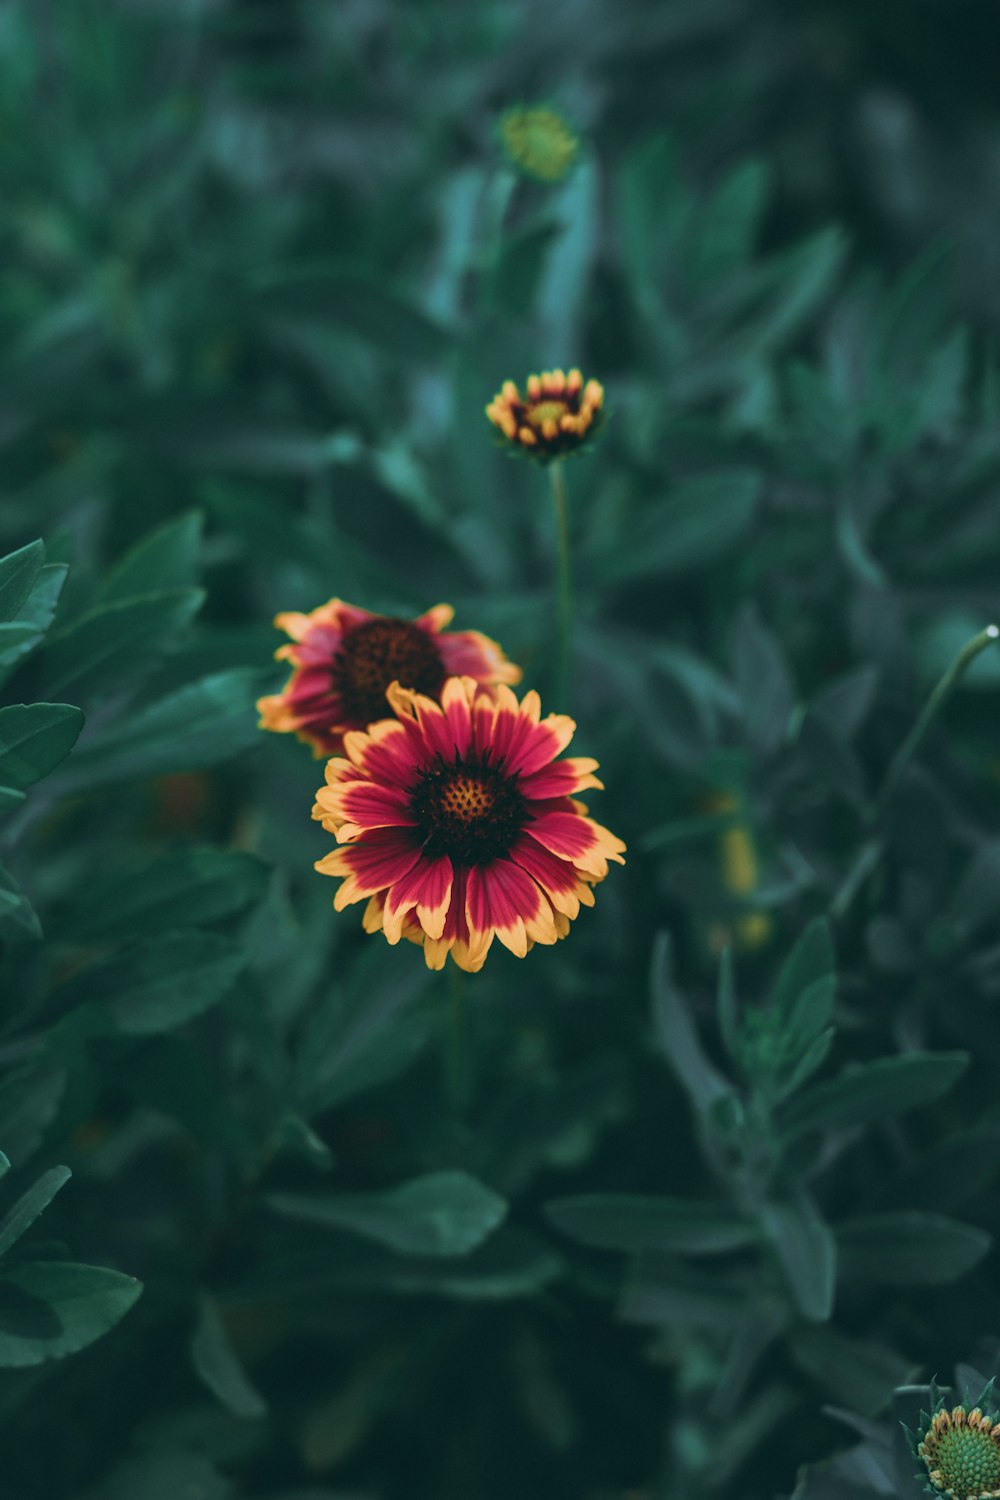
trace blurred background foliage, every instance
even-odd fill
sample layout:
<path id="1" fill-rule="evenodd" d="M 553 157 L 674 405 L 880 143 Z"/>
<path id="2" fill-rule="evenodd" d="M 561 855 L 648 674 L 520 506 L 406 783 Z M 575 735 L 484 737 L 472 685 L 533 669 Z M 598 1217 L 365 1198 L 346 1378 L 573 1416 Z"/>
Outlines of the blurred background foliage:
<path id="1" fill-rule="evenodd" d="M 896 1385 L 953 1367 L 1000 1327 L 996 1272 L 1000 954 L 1000 657 L 980 656 L 899 778 L 886 773 L 940 672 L 1000 610 L 998 18 L 988 1 L 488 1 L 8 0 L 0 5 L 0 437 L 4 461 L 0 515 L 0 1166 L 0 1396 L 4 1493 L 14 1500 L 563 1500 L 895 1494 L 905 1480 L 882 1464 Z M 518 961 L 499 951 L 468 985 L 464 1088 L 456 1091 L 448 983 L 332 911 L 309 807 L 321 772 L 302 745 L 257 731 L 253 700 L 279 683 L 271 616 L 338 596 L 407 616 L 446 598 L 462 627 L 493 633 L 544 694 L 553 681 L 553 531 L 543 475 L 496 448 L 482 409 L 504 378 L 573 362 L 606 383 L 611 419 L 592 454 L 568 466 L 578 604 L 573 701 L 580 753 L 598 755 L 608 788 L 594 808 L 631 848 L 565 944 Z M 578 140 L 572 168 L 556 182 L 523 176 L 501 146 L 504 111 L 524 103 L 557 109 Z"/>

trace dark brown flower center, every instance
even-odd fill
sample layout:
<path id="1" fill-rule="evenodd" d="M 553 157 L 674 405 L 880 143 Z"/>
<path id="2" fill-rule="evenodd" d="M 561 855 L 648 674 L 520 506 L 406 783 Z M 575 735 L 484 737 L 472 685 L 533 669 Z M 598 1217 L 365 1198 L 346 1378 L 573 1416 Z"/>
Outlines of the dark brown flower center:
<path id="1" fill-rule="evenodd" d="M 385 693 L 393 681 L 436 699 L 446 675 L 439 649 L 431 635 L 414 623 L 386 616 L 364 622 L 346 633 L 334 661 L 334 673 L 345 721 L 363 725 L 390 715 Z"/>
<path id="2" fill-rule="evenodd" d="M 456 760 L 449 763 L 439 756 L 422 773 L 411 793 L 410 804 L 423 838 L 425 855 L 433 858 L 448 855 L 457 866 L 485 865 L 506 854 L 525 823 L 527 807 L 516 778 L 483 760 Z"/>

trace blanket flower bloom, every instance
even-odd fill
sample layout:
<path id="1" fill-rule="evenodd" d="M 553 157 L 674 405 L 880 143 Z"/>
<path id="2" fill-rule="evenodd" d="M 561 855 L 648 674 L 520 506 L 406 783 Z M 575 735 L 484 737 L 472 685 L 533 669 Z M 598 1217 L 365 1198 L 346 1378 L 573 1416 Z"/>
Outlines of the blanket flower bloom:
<path id="1" fill-rule="evenodd" d="M 312 746 L 318 758 L 340 752 L 346 732 L 363 728 L 387 714 L 386 689 L 395 681 L 430 697 L 437 697 L 447 677 L 465 674 L 484 686 L 521 681 L 521 669 L 508 660 L 498 644 L 478 631 L 447 632 L 455 610 L 441 603 L 413 621 L 374 614 L 335 598 L 308 614 L 293 612 L 277 614 L 274 624 L 293 640 L 276 651 L 276 658 L 292 662 L 293 674 L 281 693 L 259 699 L 260 727 L 277 732 L 293 732 Z"/>
<path id="2" fill-rule="evenodd" d="M 588 758 L 557 759 L 571 740 L 576 724 L 562 714 L 541 718 L 538 694 L 530 690 L 521 701 L 503 684 L 491 695 L 471 676 L 447 680 L 439 702 L 394 683 L 387 696 L 395 716 L 344 736 L 345 757 L 331 759 L 312 814 L 341 845 L 315 865 L 321 873 L 343 878 L 334 900 L 336 910 L 367 899 L 364 923 L 367 932 L 383 931 L 391 945 L 403 937 L 422 945 L 428 968 L 442 969 L 449 953 L 461 969 L 480 970 L 495 937 L 520 958 L 536 943 L 552 944 L 566 934 L 581 905 L 594 905 L 593 886 L 607 875 L 609 859 L 623 864 L 624 843 L 590 818 L 574 793 L 603 784 L 593 775 L 598 763 Z"/>
<path id="3" fill-rule="evenodd" d="M 957 1500 L 986 1500 L 990 1497 L 1000 1497 L 1000 1421 L 995 1413 L 985 1415 L 977 1404 L 971 1411 L 962 1406 L 937 1411 L 919 1438 L 917 1452 L 926 1469 L 932 1491 Z"/>
<path id="4" fill-rule="evenodd" d="M 597 431 L 602 417 L 604 394 L 603 386 L 593 378 L 585 383 L 580 369 L 573 368 L 567 375 L 561 369 L 532 375 L 526 381 L 526 394 L 523 398 L 515 382 L 508 379 L 486 409 L 486 415 L 512 447 L 542 463 L 547 463 L 580 449 Z"/>

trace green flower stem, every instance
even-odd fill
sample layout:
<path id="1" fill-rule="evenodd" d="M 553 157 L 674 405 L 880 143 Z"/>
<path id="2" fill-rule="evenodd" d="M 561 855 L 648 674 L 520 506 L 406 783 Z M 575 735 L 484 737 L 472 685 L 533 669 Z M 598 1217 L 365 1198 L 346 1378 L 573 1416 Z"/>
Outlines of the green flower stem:
<path id="1" fill-rule="evenodd" d="M 874 801 L 873 811 L 876 816 L 883 811 L 891 799 L 933 720 L 976 656 L 1000 638 L 1000 628 L 991 623 L 963 647 L 934 688 L 916 722 L 894 756 Z M 881 861 L 885 845 L 877 838 L 870 838 L 861 848 L 831 904 L 830 912 L 835 921 L 843 918 L 859 892 Z"/>
<path id="2" fill-rule="evenodd" d="M 925 704 L 924 708 L 909 734 L 899 748 L 889 767 L 876 799 L 875 806 L 877 811 L 883 810 L 896 790 L 904 773 L 932 722 L 974 659 L 1000 637 L 1000 628 L 991 623 L 963 647 L 939 681 Z"/>
<path id="3" fill-rule="evenodd" d="M 558 460 L 548 466 L 555 514 L 557 538 L 557 640 L 554 707 L 561 712 L 570 700 L 573 616 L 573 601 L 571 559 L 566 490 L 562 461 Z"/>
<path id="4" fill-rule="evenodd" d="M 449 1102 L 457 1114 L 463 1112 L 469 1102 L 470 1084 L 466 1018 L 466 992 L 465 975 L 452 960 L 448 959 L 446 963 L 449 998 L 449 1012 L 446 1035 L 445 1069 Z"/>

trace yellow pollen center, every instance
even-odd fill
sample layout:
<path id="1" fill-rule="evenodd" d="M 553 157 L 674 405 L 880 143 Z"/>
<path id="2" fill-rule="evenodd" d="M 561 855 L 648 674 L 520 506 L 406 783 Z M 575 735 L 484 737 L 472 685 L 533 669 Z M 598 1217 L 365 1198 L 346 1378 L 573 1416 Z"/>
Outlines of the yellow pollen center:
<path id="1" fill-rule="evenodd" d="M 439 805 L 441 812 L 466 824 L 471 824 L 489 815 L 495 804 L 495 793 L 491 787 L 478 780 L 463 774 L 458 774 L 449 783 L 441 788 Z"/>
<path id="2" fill-rule="evenodd" d="M 540 426 L 547 421 L 553 421 L 558 424 L 562 416 L 566 414 L 568 407 L 566 401 L 555 399 L 541 401 L 530 404 L 527 409 L 528 418 L 532 423 Z"/>

